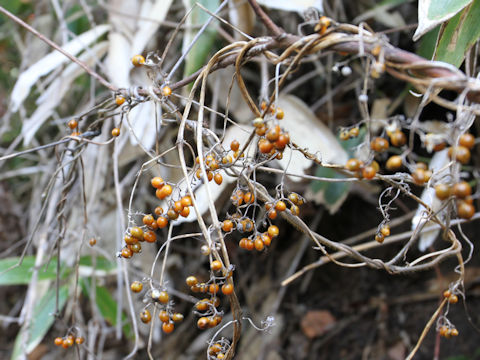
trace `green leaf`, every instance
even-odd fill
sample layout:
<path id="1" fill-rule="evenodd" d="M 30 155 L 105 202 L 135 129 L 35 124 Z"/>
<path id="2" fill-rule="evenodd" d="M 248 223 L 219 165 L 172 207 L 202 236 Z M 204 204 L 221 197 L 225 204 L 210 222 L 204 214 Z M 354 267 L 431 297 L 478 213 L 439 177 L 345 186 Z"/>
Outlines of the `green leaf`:
<path id="1" fill-rule="evenodd" d="M 439 34 L 440 29 L 440 25 L 439 25 L 427 33 L 423 36 L 419 45 L 416 52 L 419 55 L 427 59 L 433 59 L 436 46 Z"/>
<path id="2" fill-rule="evenodd" d="M 11 359 L 19 359 L 22 352 L 22 347 L 25 347 L 27 353 L 29 353 L 41 342 L 55 320 L 54 314 L 56 305 L 56 289 L 52 287 L 47 292 L 40 300 L 34 308 L 32 316 L 32 323 L 28 330 L 22 329 L 18 334 L 15 341 L 13 353 Z M 68 284 L 59 288 L 58 311 L 61 311 L 65 305 L 68 295 Z M 25 345 L 24 340 L 26 336 L 25 331 L 29 332 L 28 341 Z"/>
<path id="3" fill-rule="evenodd" d="M 468 7 L 451 19 L 444 28 L 439 40 L 435 56 L 435 60 L 444 61 L 459 67 L 462 63 L 467 52 L 475 43 L 480 38 L 480 26 L 477 25 L 480 18 L 480 1 L 476 0 Z"/>
<path id="4" fill-rule="evenodd" d="M 418 26 L 413 38 L 414 41 L 418 40 L 423 35 L 438 25 L 446 21 L 456 15 L 460 11 L 470 4 L 471 4 L 473 0 L 419 0 L 418 21 Z"/>
<path id="5" fill-rule="evenodd" d="M 103 318 L 113 326 L 116 326 L 117 322 L 117 302 L 113 298 L 108 290 L 104 287 L 96 286 L 96 303 L 99 311 Z M 122 311 L 122 323 L 126 324 L 122 328 L 123 332 L 126 337 L 131 338 L 132 334 L 131 328 L 127 321 L 128 321 L 127 316 Z M 91 282 L 85 279 L 86 280 L 81 281 L 82 290 L 86 296 L 89 296 L 91 287 Z"/>
<path id="6" fill-rule="evenodd" d="M 186 57 L 185 64 L 184 76 L 190 75 L 196 71 L 204 65 L 209 54 L 214 44 L 217 33 L 215 19 L 211 23 L 198 39 Z M 212 12 L 216 10 L 219 4 L 218 0 L 187 0 L 190 6 L 195 6 L 189 17 L 190 25 L 194 27 L 201 26 L 209 20 L 210 15 L 194 4 L 197 2 Z M 184 38 L 184 46 L 188 46 L 199 31 L 187 31 Z"/>
<path id="7" fill-rule="evenodd" d="M 82 256 L 79 261 L 79 265 L 82 266 L 100 271 L 110 272 L 116 269 L 117 265 L 116 266 L 116 262 L 113 262 L 103 257 L 98 257 L 97 256 L 95 265 L 94 265 L 92 256 L 88 255 L 89 256 Z"/>
<path id="8" fill-rule="evenodd" d="M 20 285 L 29 284 L 31 279 L 35 264 L 35 256 L 28 256 L 23 259 L 22 264 L 9 270 L 8 269 L 19 263 L 20 258 L 16 257 L 8 258 L 0 260 L 0 285 Z M 53 257 L 48 267 L 44 266 L 39 269 L 38 276 L 39 280 L 56 279 L 56 258 Z"/>

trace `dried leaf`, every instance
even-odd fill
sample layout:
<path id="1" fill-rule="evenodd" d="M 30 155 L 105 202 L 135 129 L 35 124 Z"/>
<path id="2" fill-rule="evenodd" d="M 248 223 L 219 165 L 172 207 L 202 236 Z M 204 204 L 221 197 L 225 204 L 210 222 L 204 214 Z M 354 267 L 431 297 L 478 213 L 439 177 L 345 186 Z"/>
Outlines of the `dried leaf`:
<path id="1" fill-rule="evenodd" d="M 258 3 L 262 5 L 270 8 L 275 9 L 286 11 L 293 11 L 301 13 L 312 7 L 317 9 L 321 12 L 323 12 L 323 2 L 320 0 L 298 0 L 294 1 L 288 0 L 258 0 Z"/>
<path id="2" fill-rule="evenodd" d="M 289 133 L 292 141 L 307 149 L 311 153 L 316 154 L 324 163 L 339 164 L 343 165 L 348 159 L 348 154 L 337 141 L 336 137 L 325 124 L 321 122 L 302 100 L 292 95 L 283 95 L 279 97 L 278 105 L 284 110 L 285 116 L 281 124 Z M 280 166 L 289 172 L 296 174 L 303 175 L 307 169 L 313 165 L 313 162 L 297 151 L 292 151 L 288 148 L 285 149 L 283 159 L 279 161 Z M 300 178 L 291 176 L 290 179 L 294 181 L 300 181 Z"/>
<path id="3" fill-rule="evenodd" d="M 322 335 L 329 331 L 333 327 L 336 322 L 336 320 L 332 314 L 328 311 L 324 310 L 314 310 L 312 311 L 308 311 L 302 319 L 301 322 L 301 328 L 304 335 L 311 339 Z"/>
<path id="4" fill-rule="evenodd" d="M 38 79 L 52 71 L 63 64 L 71 61 L 66 56 L 55 50 L 50 53 L 21 73 L 13 89 L 11 96 L 11 111 L 16 112 L 30 92 L 31 88 Z M 104 34 L 110 29 L 110 25 L 99 25 L 73 39 L 62 47 L 63 50 L 75 56 Z"/>

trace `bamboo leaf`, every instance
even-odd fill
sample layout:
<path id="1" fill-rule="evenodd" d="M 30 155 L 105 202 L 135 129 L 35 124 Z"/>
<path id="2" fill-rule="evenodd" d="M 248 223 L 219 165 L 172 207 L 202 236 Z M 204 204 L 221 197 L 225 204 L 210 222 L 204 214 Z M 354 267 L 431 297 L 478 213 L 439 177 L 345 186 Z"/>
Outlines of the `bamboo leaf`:
<path id="1" fill-rule="evenodd" d="M 480 28 L 477 23 L 477 22 L 480 17 L 480 1 L 477 0 L 454 17 L 448 21 L 448 23 L 441 34 L 438 44 L 435 56 L 435 60 L 444 61 L 449 63 L 457 67 L 461 65 L 467 52 L 476 42 L 480 36 Z"/>

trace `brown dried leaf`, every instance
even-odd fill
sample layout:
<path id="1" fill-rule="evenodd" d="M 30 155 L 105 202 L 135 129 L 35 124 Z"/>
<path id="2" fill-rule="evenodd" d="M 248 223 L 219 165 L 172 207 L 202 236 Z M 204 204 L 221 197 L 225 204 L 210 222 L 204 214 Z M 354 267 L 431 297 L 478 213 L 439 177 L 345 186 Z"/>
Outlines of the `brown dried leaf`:
<path id="1" fill-rule="evenodd" d="M 336 322 L 336 320 L 330 312 L 326 310 L 313 310 L 306 313 L 306 315 L 302 318 L 301 323 L 301 329 L 305 336 L 311 339 L 322 335 L 329 331 L 333 326 Z"/>

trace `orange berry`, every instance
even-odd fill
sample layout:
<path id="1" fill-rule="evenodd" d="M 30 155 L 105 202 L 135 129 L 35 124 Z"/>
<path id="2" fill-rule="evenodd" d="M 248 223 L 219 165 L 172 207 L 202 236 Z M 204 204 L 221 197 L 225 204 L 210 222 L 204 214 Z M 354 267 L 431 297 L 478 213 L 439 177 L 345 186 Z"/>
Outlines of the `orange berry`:
<path id="1" fill-rule="evenodd" d="M 421 168 L 418 168 L 414 170 L 411 175 L 415 184 L 419 185 L 423 185 L 427 180 L 427 178 L 426 171 Z"/>
<path id="2" fill-rule="evenodd" d="M 155 221 L 154 217 L 150 214 L 143 216 L 142 222 L 147 226 L 151 226 L 151 224 Z"/>
<path id="3" fill-rule="evenodd" d="M 204 330 L 202 329 L 207 329 L 209 326 L 209 319 L 206 317 L 200 317 L 197 322 L 197 326 L 198 328 Z"/>
<path id="4" fill-rule="evenodd" d="M 282 151 L 290 142 L 290 138 L 288 134 L 284 133 L 285 134 L 280 134 L 278 138 L 274 143 L 275 148 Z"/>
<path id="5" fill-rule="evenodd" d="M 75 343 L 78 345 L 79 345 L 83 344 L 85 340 L 84 337 L 78 337 L 75 339 Z"/>
<path id="6" fill-rule="evenodd" d="M 186 284 L 189 286 L 194 286 L 198 284 L 198 279 L 194 276 L 190 276 L 186 278 Z"/>
<path id="7" fill-rule="evenodd" d="M 388 141 L 385 139 L 381 137 L 375 137 L 371 142 L 371 149 L 377 152 L 382 152 L 386 151 L 389 147 Z"/>
<path id="8" fill-rule="evenodd" d="M 141 292 L 143 288 L 143 284 L 142 283 L 138 281 L 134 281 L 131 285 L 131 287 L 130 287 L 132 292 L 137 293 Z"/>
<path id="9" fill-rule="evenodd" d="M 286 210 L 286 205 L 284 201 L 280 200 L 281 201 L 276 202 L 275 206 L 275 210 L 279 211 L 283 211 Z"/>
<path id="10" fill-rule="evenodd" d="M 114 137 L 118 137 L 120 134 L 120 129 L 115 127 L 115 128 L 112 129 L 111 134 Z"/>
<path id="11" fill-rule="evenodd" d="M 57 346 L 59 346 L 63 345 L 63 339 L 60 337 L 56 337 L 54 341 L 54 344 Z"/>
<path id="12" fill-rule="evenodd" d="M 63 340 L 63 344 L 62 344 L 64 348 L 70 347 L 73 346 L 75 339 L 72 335 L 70 335 L 65 339 Z"/>
<path id="13" fill-rule="evenodd" d="M 233 151 L 238 151 L 240 146 L 239 142 L 237 140 L 233 140 L 230 145 L 230 149 Z"/>
<path id="14" fill-rule="evenodd" d="M 127 245 L 132 245 L 138 243 L 139 239 L 132 237 L 134 236 L 129 235 L 125 235 L 124 240 Z"/>
<path id="15" fill-rule="evenodd" d="M 407 139 L 405 134 L 400 130 L 397 130 L 391 134 L 390 137 L 390 141 L 392 145 L 396 147 L 400 147 L 406 144 Z"/>
<path id="16" fill-rule="evenodd" d="M 131 60 L 132 64 L 136 67 L 139 67 L 145 64 L 145 58 L 141 55 L 134 55 Z"/>
<path id="17" fill-rule="evenodd" d="M 354 158 L 350 159 L 346 162 L 345 167 L 348 170 L 353 172 L 359 170 L 362 164 L 358 159 Z"/>
<path id="18" fill-rule="evenodd" d="M 273 238 L 279 235 L 279 229 L 276 225 L 273 225 L 269 226 L 267 231 L 270 237 Z"/>
<path id="19" fill-rule="evenodd" d="M 181 322 L 185 319 L 184 318 L 183 314 L 179 313 L 174 313 L 172 316 L 172 320 L 177 323 L 180 322 Z"/>
<path id="20" fill-rule="evenodd" d="M 233 292 L 234 288 L 232 284 L 224 284 L 221 289 L 223 294 L 226 295 L 231 295 Z"/>
<path id="21" fill-rule="evenodd" d="M 254 241 L 250 240 L 247 240 L 245 244 L 245 249 L 249 251 L 252 251 L 255 247 Z"/>
<path id="22" fill-rule="evenodd" d="M 276 117 L 279 121 L 280 120 L 284 118 L 284 113 L 283 109 L 279 108 L 277 108 L 276 111 Z"/>
<path id="23" fill-rule="evenodd" d="M 255 198 L 253 194 L 250 192 L 246 192 L 244 195 L 243 199 L 246 204 L 252 203 L 254 202 L 254 198 Z"/>
<path id="24" fill-rule="evenodd" d="M 115 103 L 119 106 L 120 106 L 124 103 L 125 103 L 126 100 L 125 99 L 122 95 L 117 95 L 115 98 Z"/>
<path id="25" fill-rule="evenodd" d="M 161 310 L 158 315 L 161 322 L 162 321 L 164 323 L 168 323 L 170 320 L 170 316 L 169 316 L 167 311 L 163 310 Z"/>
<path id="26" fill-rule="evenodd" d="M 148 309 L 146 309 L 141 312 L 140 317 L 141 321 L 146 324 L 147 323 L 149 323 L 151 319 L 151 315 Z"/>
<path id="27" fill-rule="evenodd" d="M 454 329 L 451 329 L 450 334 L 452 336 L 458 336 L 459 334 L 458 330 L 456 328 L 452 328 Z"/>
<path id="28" fill-rule="evenodd" d="M 223 182 L 223 178 L 221 174 L 220 173 L 216 173 L 214 176 L 214 180 L 217 185 L 219 185 Z"/>
<path id="29" fill-rule="evenodd" d="M 160 177 L 158 176 L 151 179 L 151 184 L 154 188 L 159 189 L 163 187 L 164 185 L 164 180 Z"/>
<path id="30" fill-rule="evenodd" d="M 268 154 L 269 152 L 273 150 L 274 146 L 271 142 L 263 138 L 259 140 L 258 145 L 260 152 L 264 154 Z"/>
<path id="31" fill-rule="evenodd" d="M 162 92 L 163 96 L 168 97 L 172 94 L 172 91 L 170 87 L 166 85 L 162 88 Z"/>
<path id="32" fill-rule="evenodd" d="M 168 303 L 169 300 L 169 296 L 167 292 L 165 291 L 161 291 L 158 297 L 158 299 L 161 303 L 165 304 Z"/>
<path id="33" fill-rule="evenodd" d="M 133 252 L 128 247 L 124 247 L 121 251 L 121 256 L 124 258 L 131 258 L 133 256 Z"/>
<path id="34" fill-rule="evenodd" d="M 374 167 L 370 165 L 365 167 L 362 170 L 362 176 L 366 179 L 371 179 L 375 177 L 376 173 L 376 171 Z"/>
<path id="35" fill-rule="evenodd" d="M 297 205 L 293 205 L 290 207 L 290 211 L 293 215 L 298 216 L 299 216 L 300 209 L 299 208 Z"/>
<path id="36" fill-rule="evenodd" d="M 156 197 L 162 200 L 171 195 L 172 191 L 172 187 L 168 184 L 165 185 L 159 189 L 156 190 Z"/>
<path id="37" fill-rule="evenodd" d="M 220 270 L 222 267 L 222 263 L 220 261 L 216 260 L 215 260 L 211 262 L 211 270 L 216 271 Z"/>
<path id="38" fill-rule="evenodd" d="M 176 220 L 178 218 L 179 214 L 173 209 L 169 209 L 167 212 L 167 215 L 170 220 Z"/>
<path id="39" fill-rule="evenodd" d="M 468 219 L 472 218 L 475 213 L 475 207 L 471 204 L 470 204 L 465 201 L 460 201 L 458 205 L 457 206 L 457 212 L 459 217 L 463 219 Z"/>
<path id="40" fill-rule="evenodd" d="M 180 213 L 181 216 L 186 218 L 187 217 L 188 217 L 190 213 L 190 209 L 188 207 L 184 207 Z"/>
<path id="41" fill-rule="evenodd" d="M 445 184 L 437 184 L 435 187 L 435 192 L 436 196 L 439 200 L 443 200 L 448 199 L 451 193 L 451 189 L 449 185 Z"/>
<path id="42" fill-rule="evenodd" d="M 393 155 L 387 160 L 386 165 L 387 170 L 392 171 L 394 171 L 400 169 L 402 166 L 402 159 L 401 157 L 397 155 Z"/>
<path id="43" fill-rule="evenodd" d="M 214 295 L 218 293 L 220 289 L 218 284 L 214 283 L 210 284 L 209 287 L 208 291 L 210 294 L 214 294 Z"/>
<path id="44" fill-rule="evenodd" d="M 78 121 L 74 119 L 70 120 L 67 124 L 68 127 L 73 130 L 73 129 L 77 128 L 78 124 Z"/>
<path id="45" fill-rule="evenodd" d="M 272 238 L 270 237 L 268 233 L 265 233 L 261 234 L 261 239 L 265 246 L 270 246 Z"/>
<path id="46" fill-rule="evenodd" d="M 443 297 L 445 298 L 449 298 L 452 294 L 450 290 L 445 290 L 443 293 Z"/>
<path id="47" fill-rule="evenodd" d="M 258 235 L 255 239 L 254 244 L 256 250 L 258 251 L 262 251 L 265 245 L 264 245 L 262 240 Z"/>
<path id="48" fill-rule="evenodd" d="M 466 197 L 471 195 L 472 191 L 471 187 L 469 183 L 465 181 L 461 181 L 461 182 L 454 184 L 452 188 L 452 193 L 458 198 L 462 199 Z"/>
<path id="49" fill-rule="evenodd" d="M 457 295 L 452 294 L 448 299 L 448 300 L 450 304 L 454 304 L 458 302 L 458 298 Z"/>
<path id="50" fill-rule="evenodd" d="M 133 227 L 131 228 L 130 229 L 130 235 L 137 239 L 143 239 L 143 230 L 139 227 Z"/>
<path id="51" fill-rule="evenodd" d="M 267 212 L 267 214 L 268 218 L 272 220 L 276 219 L 277 215 L 277 211 L 274 209 L 272 209 Z"/>
<path id="52" fill-rule="evenodd" d="M 162 216 L 161 215 L 158 219 L 157 217 L 157 224 L 158 228 L 165 228 L 168 224 L 168 219 L 166 217 Z"/>
<path id="53" fill-rule="evenodd" d="M 470 150 L 466 147 L 462 146 L 459 146 L 455 147 L 450 147 L 448 150 L 448 154 L 451 160 L 453 156 L 455 152 L 455 160 L 461 163 L 462 164 L 466 164 L 470 161 L 471 155 Z"/>
<path id="54" fill-rule="evenodd" d="M 156 241 L 156 234 L 152 230 L 148 230 L 143 234 L 143 238 L 146 242 L 151 243 L 157 242 Z"/>
<path id="55" fill-rule="evenodd" d="M 228 232 L 232 231 L 233 227 L 234 227 L 234 223 L 230 220 L 224 220 L 222 224 L 222 229 L 223 231 Z"/>
<path id="56" fill-rule="evenodd" d="M 138 243 L 131 245 L 127 245 L 127 246 L 133 253 L 137 253 L 141 252 L 141 244 L 139 243 Z"/>
<path id="57" fill-rule="evenodd" d="M 386 224 L 387 225 L 383 225 L 380 230 L 381 234 L 385 237 L 389 236 L 390 234 L 390 226 Z"/>
<path id="58" fill-rule="evenodd" d="M 187 207 L 192 205 L 192 200 L 190 196 L 191 195 L 187 195 L 183 197 L 182 196 L 181 202 L 184 207 Z"/>
<path id="59" fill-rule="evenodd" d="M 385 238 L 385 236 L 381 233 L 377 233 L 375 237 L 375 240 L 379 243 L 383 243 L 383 242 Z"/>
<path id="60" fill-rule="evenodd" d="M 163 332 L 168 334 L 173 332 L 174 330 L 174 323 L 172 322 L 165 322 L 162 324 L 162 328 Z"/>
<path id="61" fill-rule="evenodd" d="M 277 141 L 280 135 L 281 131 L 280 127 L 277 125 L 268 130 L 266 134 L 266 138 L 271 142 L 273 143 L 273 142 Z"/>
<path id="62" fill-rule="evenodd" d="M 96 245 L 97 241 L 95 238 L 91 238 L 89 241 L 89 245 L 92 246 Z"/>
<path id="63" fill-rule="evenodd" d="M 474 147 L 475 143 L 475 139 L 473 135 L 469 133 L 464 133 L 466 134 L 462 134 L 459 139 L 459 145 L 465 147 L 469 149 L 471 149 Z"/>

